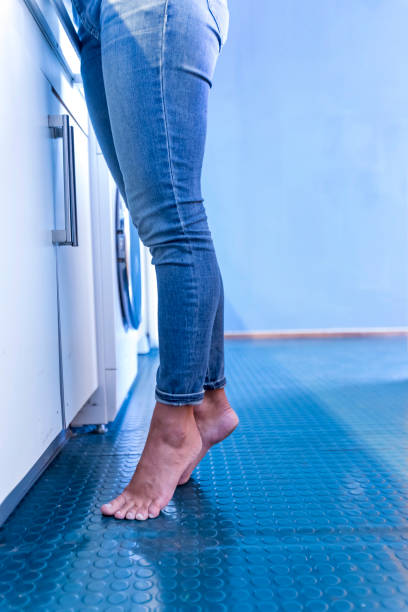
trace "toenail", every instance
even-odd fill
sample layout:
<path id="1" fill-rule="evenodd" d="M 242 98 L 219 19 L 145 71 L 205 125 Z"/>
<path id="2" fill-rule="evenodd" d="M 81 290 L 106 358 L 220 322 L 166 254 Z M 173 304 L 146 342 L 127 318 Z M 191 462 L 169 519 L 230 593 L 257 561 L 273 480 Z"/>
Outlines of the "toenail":
<path id="1" fill-rule="evenodd" d="M 157 516 L 153 514 L 149 514 L 149 516 L 148 514 L 149 518 L 154 518 Z"/>
<path id="2" fill-rule="evenodd" d="M 144 520 L 145 518 L 145 516 L 143 514 L 139 513 L 136 514 L 136 519 L 140 520 Z"/>

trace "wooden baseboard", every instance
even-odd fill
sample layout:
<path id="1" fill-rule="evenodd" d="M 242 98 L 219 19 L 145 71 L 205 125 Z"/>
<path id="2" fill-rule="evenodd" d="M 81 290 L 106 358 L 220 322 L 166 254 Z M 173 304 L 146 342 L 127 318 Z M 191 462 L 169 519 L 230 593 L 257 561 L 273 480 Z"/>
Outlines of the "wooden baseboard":
<path id="1" fill-rule="evenodd" d="M 345 329 L 287 330 L 265 331 L 251 331 L 237 332 L 231 331 L 225 332 L 224 337 L 227 339 L 276 339 L 322 338 L 370 337 L 379 336 L 408 336 L 408 328 L 367 328 Z"/>

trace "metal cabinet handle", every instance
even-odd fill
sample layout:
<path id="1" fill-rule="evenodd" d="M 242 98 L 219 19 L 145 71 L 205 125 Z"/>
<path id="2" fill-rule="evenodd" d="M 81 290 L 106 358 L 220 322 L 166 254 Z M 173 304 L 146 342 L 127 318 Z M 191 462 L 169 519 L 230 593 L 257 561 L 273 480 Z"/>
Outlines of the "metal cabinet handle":
<path id="1" fill-rule="evenodd" d="M 48 124 L 54 138 L 58 138 L 62 137 L 63 145 L 63 160 L 64 194 L 65 229 L 59 230 L 52 230 L 52 243 L 62 245 L 78 246 L 77 206 L 76 195 L 75 161 L 74 142 L 74 128 L 69 123 L 69 115 L 65 114 L 61 115 L 48 115 Z"/>
<path id="2" fill-rule="evenodd" d="M 75 166 L 74 134 L 74 127 L 70 125 L 69 129 L 70 157 L 70 183 L 71 205 L 70 209 L 71 225 L 71 246 L 78 246 L 78 231 L 77 208 L 76 183 Z"/>

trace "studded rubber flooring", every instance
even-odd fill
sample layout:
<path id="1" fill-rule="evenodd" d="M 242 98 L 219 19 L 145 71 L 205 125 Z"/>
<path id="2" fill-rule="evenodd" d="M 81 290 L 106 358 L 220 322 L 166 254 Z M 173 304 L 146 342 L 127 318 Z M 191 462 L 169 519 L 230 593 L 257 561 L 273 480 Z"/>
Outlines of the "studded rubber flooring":
<path id="1" fill-rule="evenodd" d="M 13 513 L 0 531 L 0 610 L 69 611 L 236 610 L 274 610 L 291 611 L 408 610 L 408 345 L 402 338 L 362 339 L 258 341 L 226 341 L 227 393 L 241 420 L 239 428 L 228 440 L 212 449 L 196 470 L 190 483 L 178 489 L 174 498 L 159 518 L 145 522 L 121 521 L 101 516 L 99 506 L 120 491 L 129 479 L 141 453 L 152 408 L 154 375 L 158 364 L 157 352 L 140 358 L 140 372 L 131 397 L 105 435 L 99 435 L 86 428 L 80 428 Z"/>

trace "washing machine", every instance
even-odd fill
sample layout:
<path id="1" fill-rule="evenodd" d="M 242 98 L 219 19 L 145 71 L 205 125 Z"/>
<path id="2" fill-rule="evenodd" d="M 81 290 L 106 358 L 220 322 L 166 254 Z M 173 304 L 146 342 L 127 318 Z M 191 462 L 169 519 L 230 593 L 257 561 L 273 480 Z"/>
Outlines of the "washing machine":
<path id="1" fill-rule="evenodd" d="M 124 201 L 109 171 L 93 132 L 90 126 L 91 186 L 95 290 L 99 387 L 77 415 L 72 425 L 98 424 L 102 427 L 114 419 L 129 394 L 137 376 L 139 355 L 147 353 L 158 346 L 156 275 L 149 250 L 142 244 Z"/>

